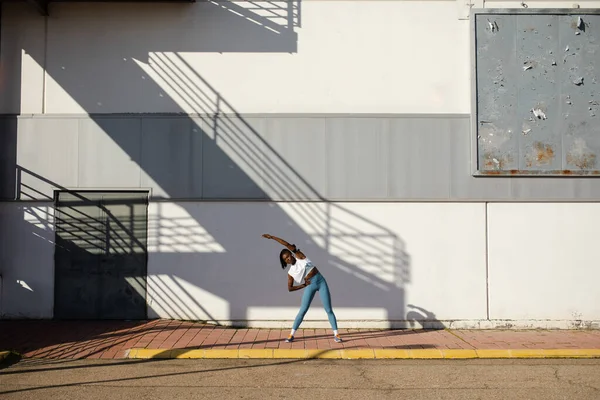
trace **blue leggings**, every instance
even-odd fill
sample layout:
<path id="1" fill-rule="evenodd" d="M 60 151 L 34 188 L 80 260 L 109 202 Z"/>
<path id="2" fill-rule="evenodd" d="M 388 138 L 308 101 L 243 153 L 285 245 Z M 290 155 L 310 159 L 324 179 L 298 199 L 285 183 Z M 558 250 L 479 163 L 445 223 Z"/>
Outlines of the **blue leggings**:
<path id="1" fill-rule="evenodd" d="M 335 315 L 332 309 L 329 289 L 325 278 L 319 273 L 318 273 L 310 279 L 311 281 L 310 285 L 305 288 L 302 298 L 300 309 L 295 319 L 293 326 L 294 331 L 298 329 L 317 291 L 319 292 L 322 303 L 328 316 L 329 321 L 333 330 L 337 330 L 337 323 Z"/>

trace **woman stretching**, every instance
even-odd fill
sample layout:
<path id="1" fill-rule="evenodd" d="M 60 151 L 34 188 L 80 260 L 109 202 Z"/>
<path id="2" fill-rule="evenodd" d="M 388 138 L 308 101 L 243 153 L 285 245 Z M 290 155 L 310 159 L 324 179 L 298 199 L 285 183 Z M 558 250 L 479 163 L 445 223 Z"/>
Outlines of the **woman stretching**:
<path id="1" fill-rule="evenodd" d="M 295 291 L 306 287 L 306 289 L 303 294 L 300 309 L 295 319 L 290 335 L 285 341 L 291 343 L 294 339 L 294 334 L 299 327 L 305 315 L 308 310 L 316 292 L 318 291 L 323 305 L 327 313 L 329 321 L 333 330 L 334 340 L 338 343 L 342 341 L 338 333 L 337 323 L 336 318 L 331 306 L 331 300 L 328 286 L 326 280 L 308 258 L 294 245 L 288 243 L 284 240 L 268 234 L 264 234 L 263 237 L 269 239 L 273 239 L 287 248 L 280 252 L 279 258 L 282 268 L 285 269 L 289 263 L 291 266 L 288 272 L 288 291 Z M 293 286 L 295 281 L 299 286 Z"/>

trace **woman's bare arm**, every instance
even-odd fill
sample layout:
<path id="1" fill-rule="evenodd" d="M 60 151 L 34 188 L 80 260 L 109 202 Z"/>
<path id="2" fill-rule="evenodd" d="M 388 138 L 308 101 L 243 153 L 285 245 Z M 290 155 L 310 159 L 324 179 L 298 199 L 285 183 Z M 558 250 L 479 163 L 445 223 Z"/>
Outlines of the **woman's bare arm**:
<path id="1" fill-rule="evenodd" d="M 294 281 L 292 276 L 288 275 L 288 291 L 290 292 L 302 289 L 306 287 L 310 282 L 309 280 L 307 283 L 306 279 L 304 284 L 297 286 L 293 286 Z"/>
<path id="2" fill-rule="evenodd" d="M 298 259 L 304 259 L 306 258 L 304 254 L 298 249 L 297 249 L 295 245 L 291 244 L 284 240 L 275 236 L 267 234 L 263 234 L 262 237 L 269 239 L 275 240 L 276 241 L 294 253 Z"/>

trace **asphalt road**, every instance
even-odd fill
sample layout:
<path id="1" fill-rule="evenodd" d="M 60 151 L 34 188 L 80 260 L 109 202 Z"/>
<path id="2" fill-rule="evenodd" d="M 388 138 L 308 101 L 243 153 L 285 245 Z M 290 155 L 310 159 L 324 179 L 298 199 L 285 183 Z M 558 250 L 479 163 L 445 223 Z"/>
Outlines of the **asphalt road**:
<path id="1" fill-rule="evenodd" d="M 0 400 L 49 399 L 53 400 L 76 399 L 128 400 L 143 399 L 185 400 L 190 399 L 251 399 L 296 398 L 305 400 L 360 399 L 396 399 L 400 398 L 421 399 L 533 399 L 600 399 L 600 360 L 414 360 L 173 360 L 151 361 L 134 360 L 110 361 L 82 361 L 16 360 L 0 368 Z"/>

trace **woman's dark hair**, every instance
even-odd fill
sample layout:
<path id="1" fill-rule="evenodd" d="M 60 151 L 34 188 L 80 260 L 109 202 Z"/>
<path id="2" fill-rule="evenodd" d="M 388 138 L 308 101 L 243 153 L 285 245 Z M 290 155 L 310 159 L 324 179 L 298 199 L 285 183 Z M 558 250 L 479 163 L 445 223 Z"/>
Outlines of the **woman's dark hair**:
<path id="1" fill-rule="evenodd" d="M 288 252 L 291 256 L 291 251 L 287 249 L 283 249 L 280 253 L 279 259 L 281 264 L 282 269 L 285 269 L 287 265 L 287 264 L 284 260 L 284 254 L 285 256 Z"/>

